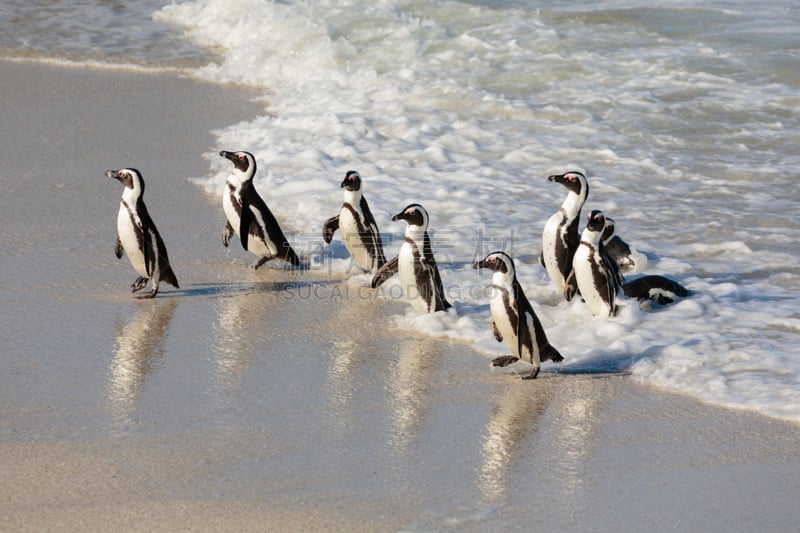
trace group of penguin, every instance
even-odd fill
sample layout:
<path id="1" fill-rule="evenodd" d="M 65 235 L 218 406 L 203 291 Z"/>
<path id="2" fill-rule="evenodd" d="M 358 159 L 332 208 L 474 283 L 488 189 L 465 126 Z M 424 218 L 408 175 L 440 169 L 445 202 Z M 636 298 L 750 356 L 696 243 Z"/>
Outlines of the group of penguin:
<path id="1" fill-rule="evenodd" d="M 543 247 L 540 259 L 550 278 L 568 301 L 579 294 L 594 315 L 613 316 L 616 312 L 616 297 L 621 289 L 626 296 L 642 301 L 653 299 L 663 305 L 689 293 L 682 285 L 662 276 L 643 276 L 626 284 L 620 270 L 632 266 L 630 247 L 614 234 L 615 222 L 596 209 L 591 212 L 584 230 L 579 234 L 580 212 L 588 197 L 588 181 L 581 172 L 573 171 L 549 177 L 548 181 L 562 184 L 569 192 L 559 211 L 548 220 L 543 231 Z M 386 261 L 379 229 L 362 191 L 362 180 L 358 172 L 350 170 L 342 180 L 343 202 L 339 214 L 325 221 L 322 230 L 324 242 L 330 243 L 337 229 L 355 264 L 374 275 L 370 285 L 375 289 L 397 273 L 406 298 L 420 314 L 450 309 L 433 254 L 428 230 L 429 216 L 422 204 L 410 204 L 391 219 L 406 221 L 404 240 L 396 257 Z M 493 335 L 499 343 L 504 340 L 512 354 L 495 358 L 492 365 L 503 367 L 521 360 L 531 364 L 533 368 L 523 379 L 536 379 L 543 361 L 561 362 L 564 358 L 548 341 L 543 327 L 517 279 L 514 261 L 506 252 L 495 251 L 473 265 L 474 269 L 489 269 L 492 273 L 492 293 L 490 300 Z M 292 248 L 278 222 L 254 187 L 256 164 L 254 156 L 246 151 L 221 151 L 219 155 L 231 161 L 233 169 L 226 182 L 222 200 L 226 221 L 221 238 L 226 248 L 235 234 L 244 248 L 258 257 L 254 269 L 273 259 L 281 259 L 295 266 L 303 266 L 304 262 Z M 145 184 L 140 172 L 132 168 L 106 171 L 107 176 L 121 182 L 124 187 L 117 219 L 116 257 L 121 258 L 124 251 L 139 276 L 131 286 L 133 292 L 141 291 L 150 281 L 152 288 L 145 298 L 156 297 L 161 280 L 179 289 L 179 284 L 170 264 L 166 247 L 143 201 Z"/>

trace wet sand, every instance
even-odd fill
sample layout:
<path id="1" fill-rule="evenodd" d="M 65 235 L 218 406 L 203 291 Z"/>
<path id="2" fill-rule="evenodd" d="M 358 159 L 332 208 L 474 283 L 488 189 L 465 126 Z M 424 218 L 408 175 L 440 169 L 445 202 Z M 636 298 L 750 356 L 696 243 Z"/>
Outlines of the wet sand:
<path id="1" fill-rule="evenodd" d="M 224 220 L 220 204 L 186 179 L 209 171 L 202 154 L 216 147 L 211 130 L 251 117 L 259 110 L 245 90 L 202 84 L 172 76 L 71 69 L 0 62 L 0 118 L 5 133 L 0 155 L 2 239 L 0 298 L 3 363 L 0 384 L 0 531 L 201 530 L 623 531 L 654 530 L 791 531 L 800 523 L 800 425 L 717 407 L 636 384 L 627 375 L 543 373 L 535 382 L 520 381 L 511 369 L 491 370 L 488 357 L 464 343 L 435 339 L 395 328 L 391 317 L 406 312 L 403 302 L 376 298 L 358 277 L 347 281 L 319 266 L 303 272 L 275 265 L 253 272 L 253 259 L 236 246 L 225 251 L 220 240 Z M 136 276 L 128 262 L 112 255 L 120 185 L 102 172 L 127 165 L 140 169 L 147 181 L 146 203 L 166 242 L 181 289 L 165 286 L 155 301 L 135 300 L 127 288 Z"/>

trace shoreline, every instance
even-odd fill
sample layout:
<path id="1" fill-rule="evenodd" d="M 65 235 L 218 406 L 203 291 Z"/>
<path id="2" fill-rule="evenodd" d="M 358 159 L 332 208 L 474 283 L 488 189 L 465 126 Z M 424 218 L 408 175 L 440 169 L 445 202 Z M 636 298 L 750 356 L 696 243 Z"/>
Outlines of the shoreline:
<path id="1" fill-rule="evenodd" d="M 221 247 L 222 211 L 190 178 L 209 172 L 202 154 L 215 144 L 212 131 L 260 111 L 243 89 L 213 85 L 165 74 L 96 71 L 0 61 L 5 105 L 0 115 L 11 135 L 3 148 L 4 222 L 1 300 L 6 369 L 0 381 L 0 465 L 8 479 L 0 493 L 0 530 L 97 530 L 113 522 L 119 529 L 416 530 L 457 529 L 615 530 L 656 529 L 791 530 L 798 522 L 800 425 L 759 414 L 715 406 L 613 374 L 544 373 L 532 383 L 519 380 L 512 369 L 491 370 L 489 359 L 464 342 L 435 338 L 396 328 L 392 319 L 407 309 L 402 300 L 358 298 L 358 284 L 312 271 L 295 272 L 277 266 L 251 270 L 253 258 L 235 246 Z M 154 302 L 132 299 L 128 287 L 135 274 L 126 260 L 112 256 L 119 187 L 102 172 L 123 166 L 137 166 L 147 182 L 145 201 L 167 245 L 182 290 L 166 287 Z M 341 299 L 303 294 L 316 285 L 328 297 L 339 287 Z"/>

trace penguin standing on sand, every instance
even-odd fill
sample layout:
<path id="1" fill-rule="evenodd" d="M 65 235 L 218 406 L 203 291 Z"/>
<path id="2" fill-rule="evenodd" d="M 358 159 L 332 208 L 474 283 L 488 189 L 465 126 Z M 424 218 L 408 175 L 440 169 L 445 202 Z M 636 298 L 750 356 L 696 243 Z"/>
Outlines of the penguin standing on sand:
<path id="1" fill-rule="evenodd" d="M 242 247 L 260 258 L 253 266 L 255 270 L 271 259 L 280 258 L 298 267 L 302 262 L 289 243 L 274 216 L 256 190 L 253 183 L 256 170 L 256 161 L 251 153 L 243 151 L 221 151 L 219 155 L 233 162 L 234 169 L 226 181 L 226 186 L 223 196 L 223 208 L 227 219 L 223 232 L 223 245 L 227 247 L 234 233 L 240 237 Z"/>
<path id="2" fill-rule="evenodd" d="M 157 296 L 160 281 L 164 281 L 179 289 L 179 284 L 170 265 L 166 247 L 143 201 L 145 183 L 139 171 L 130 167 L 118 170 L 107 170 L 106 176 L 120 181 L 124 187 L 117 219 L 117 238 L 115 244 L 115 254 L 118 259 L 122 257 L 123 252 L 127 255 L 133 267 L 140 275 L 131 286 L 133 292 L 141 291 L 152 279 L 152 291 L 144 297 L 151 298 Z"/>
<path id="3" fill-rule="evenodd" d="M 603 316 L 614 316 L 616 312 L 616 297 L 619 286 L 614 269 L 609 266 L 607 256 L 603 249 L 602 237 L 606 227 L 606 220 L 604 214 L 598 210 L 593 210 L 588 217 L 588 223 L 581 235 L 580 243 L 573 257 L 573 267 L 575 280 L 580 293 L 587 305 L 594 315 Z"/>
<path id="4" fill-rule="evenodd" d="M 579 243 L 579 234 L 580 212 L 588 197 L 589 189 L 587 178 L 581 173 L 576 171 L 571 171 L 560 175 L 552 175 L 548 177 L 548 181 L 562 184 L 568 191 L 567 196 L 563 202 L 559 211 L 551 216 L 546 223 L 542 235 L 542 247 L 541 262 L 558 291 L 563 292 L 566 280 L 572 268 L 572 260 Z"/>
<path id="5" fill-rule="evenodd" d="M 378 287 L 395 273 L 399 273 L 401 283 L 405 296 L 416 310 L 421 313 L 428 313 L 445 310 L 451 307 L 450 303 L 446 300 L 440 275 L 432 253 L 430 238 L 427 231 L 429 220 L 428 212 L 420 204 L 410 204 L 404 210 L 393 217 L 392 221 L 405 220 L 408 224 L 405 231 L 404 242 L 400 249 L 398 256 L 385 263 L 374 276 L 371 284 L 372 288 Z"/>
<path id="6" fill-rule="evenodd" d="M 383 245 L 378 227 L 362 191 L 362 181 L 360 175 L 357 171 L 349 170 L 340 186 L 345 189 L 343 193 L 343 203 L 339 214 L 327 220 L 323 226 L 323 238 L 326 243 L 330 243 L 335 231 L 339 229 L 344 244 L 354 261 L 362 268 L 370 272 L 375 272 L 386 262 L 383 249 Z"/>
<path id="7" fill-rule="evenodd" d="M 489 253 L 483 260 L 472 265 L 474 269 L 486 268 L 492 271 L 492 296 L 490 301 L 493 335 L 499 343 L 504 340 L 513 355 L 496 357 L 493 361 L 493 365 L 503 367 L 520 360 L 531 363 L 534 369 L 522 379 L 533 379 L 537 377 L 543 361 L 551 360 L 556 363 L 563 361 L 563 357 L 548 341 L 543 327 L 521 287 L 516 277 L 513 259 L 502 251 Z"/>

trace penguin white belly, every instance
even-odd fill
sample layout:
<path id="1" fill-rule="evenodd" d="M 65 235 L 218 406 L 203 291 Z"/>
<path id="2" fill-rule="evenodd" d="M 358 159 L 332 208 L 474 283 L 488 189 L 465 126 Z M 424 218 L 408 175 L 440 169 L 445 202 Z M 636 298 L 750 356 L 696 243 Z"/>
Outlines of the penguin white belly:
<path id="1" fill-rule="evenodd" d="M 223 210 L 229 223 L 238 237 L 239 234 L 240 218 L 231 198 L 232 194 L 228 188 L 226 183 L 226 190 L 223 196 Z"/>
<path id="2" fill-rule="evenodd" d="M 582 244 L 577 248 L 573 261 L 573 266 L 576 281 L 582 297 L 592 313 L 598 316 L 609 316 L 611 308 L 608 302 L 606 302 L 596 286 L 593 272 L 595 268 L 601 272 L 605 273 L 604 267 L 602 263 L 599 259 L 599 254 L 594 254 L 590 248 Z"/>
<path id="3" fill-rule="evenodd" d="M 502 336 L 511 354 L 520 358 L 518 351 L 518 345 L 517 332 L 513 329 L 506 310 L 501 291 L 493 287 L 493 295 L 490 301 L 490 309 L 495 326 Z"/>
<path id="4" fill-rule="evenodd" d="M 141 276 L 149 278 L 151 276 L 146 272 L 145 258 L 142 249 L 140 249 L 133 223 L 127 208 L 123 206 L 118 213 L 117 228 L 118 236 L 125 252 L 136 272 Z"/>
<path id="5" fill-rule="evenodd" d="M 398 255 L 398 274 L 403 291 L 409 303 L 420 313 L 429 313 L 428 303 L 422 297 L 421 291 L 417 285 L 415 273 L 415 260 L 413 248 L 410 244 L 404 242 Z"/>
<path id="6" fill-rule="evenodd" d="M 549 218 L 542 233 L 543 243 L 542 251 L 545 267 L 549 276 L 558 291 L 563 292 L 565 281 L 559 268 L 556 253 L 556 242 L 559 237 L 559 227 L 563 219 L 562 213 L 556 213 Z"/>
<path id="7" fill-rule="evenodd" d="M 369 271 L 374 270 L 373 260 L 367 249 L 363 244 L 362 237 L 359 233 L 358 228 L 358 224 L 350 209 L 344 208 L 340 210 L 339 221 L 339 228 L 342 240 L 346 248 L 355 262 L 362 268 Z"/>

